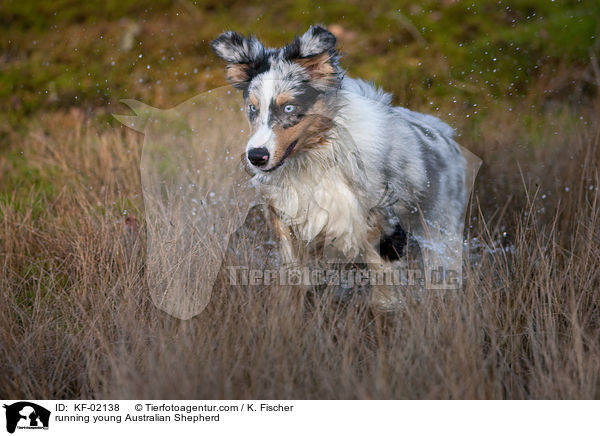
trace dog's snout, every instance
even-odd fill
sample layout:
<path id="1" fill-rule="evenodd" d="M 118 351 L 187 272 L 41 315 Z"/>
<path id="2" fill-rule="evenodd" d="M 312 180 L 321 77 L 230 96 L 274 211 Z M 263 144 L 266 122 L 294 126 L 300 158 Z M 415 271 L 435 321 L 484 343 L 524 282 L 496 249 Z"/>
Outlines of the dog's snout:
<path id="1" fill-rule="evenodd" d="M 266 148 L 262 147 L 260 148 L 254 148 L 250 149 L 247 153 L 248 160 L 255 166 L 260 167 L 266 165 L 270 157 L 269 152 Z"/>

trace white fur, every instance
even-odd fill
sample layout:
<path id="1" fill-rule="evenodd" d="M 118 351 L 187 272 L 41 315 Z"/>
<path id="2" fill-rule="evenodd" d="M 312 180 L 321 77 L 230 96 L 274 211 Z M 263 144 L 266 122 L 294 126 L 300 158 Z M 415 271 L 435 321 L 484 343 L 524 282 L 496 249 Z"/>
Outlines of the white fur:
<path id="1" fill-rule="evenodd" d="M 267 148 L 270 154 L 273 154 L 274 144 L 274 138 L 275 136 L 273 130 L 268 126 L 266 122 L 263 122 L 258 129 L 253 135 L 250 139 L 247 145 L 246 150 L 247 152 L 254 148 L 260 148 L 262 147 Z"/>

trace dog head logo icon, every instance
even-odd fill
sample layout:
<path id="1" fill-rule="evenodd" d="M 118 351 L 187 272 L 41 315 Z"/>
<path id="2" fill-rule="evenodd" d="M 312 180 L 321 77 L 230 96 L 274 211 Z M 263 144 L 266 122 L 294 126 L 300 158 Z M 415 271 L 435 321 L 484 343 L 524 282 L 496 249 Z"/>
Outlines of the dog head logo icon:
<path id="1" fill-rule="evenodd" d="M 17 428 L 22 429 L 47 429 L 49 425 L 50 411 L 34 403 L 22 401 L 14 403 L 11 405 L 2 405 L 6 410 L 6 428 L 9 433 L 14 433 Z"/>

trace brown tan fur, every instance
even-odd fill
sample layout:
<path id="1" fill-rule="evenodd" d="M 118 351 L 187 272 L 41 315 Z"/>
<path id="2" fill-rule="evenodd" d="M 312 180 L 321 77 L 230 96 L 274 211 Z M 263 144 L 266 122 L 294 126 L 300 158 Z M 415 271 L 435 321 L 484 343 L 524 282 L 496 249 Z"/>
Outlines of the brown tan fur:
<path id="1" fill-rule="evenodd" d="M 294 154 L 303 149 L 313 148 L 325 142 L 327 132 L 333 127 L 333 123 L 330 118 L 315 114 L 307 116 L 299 123 L 289 128 L 285 129 L 277 126 L 273 129 L 276 136 L 276 146 L 274 156 L 275 161 L 278 162 L 283 156 L 287 148 L 297 139 L 298 143 L 290 154 Z"/>
<path id="2" fill-rule="evenodd" d="M 250 95 L 248 101 L 249 99 L 249 103 L 254 105 L 255 107 L 259 108 L 259 100 L 254 95 Z"/>
<path id="3" fill-rule="evenodd" d="M 247 66 L 243 64 L 229 64 L 226 68 L 226 75 L 227 79 L 232 83 L 243 83 L 247 81 L 249 77 L 247 70 Z"/>
<path id="4" fill-rule="evenodd" d="M 293 99 L 293 94 L 292 94 L 288 92 L 284 92 L 282 93 L 281 93 L 277 96 L 275 101 L 277 105 L 281 106 L 289 102 Z"/>
<path id="5" fill-rule="evenodd" d="M 296 62 L 305 68 L 310 73 L 312 80 L 320 80 L 333 81 L 336 77 L 336 72 L 331 61 L 331 55 L 326 52 L 321 55 L 297 59 Z"/>

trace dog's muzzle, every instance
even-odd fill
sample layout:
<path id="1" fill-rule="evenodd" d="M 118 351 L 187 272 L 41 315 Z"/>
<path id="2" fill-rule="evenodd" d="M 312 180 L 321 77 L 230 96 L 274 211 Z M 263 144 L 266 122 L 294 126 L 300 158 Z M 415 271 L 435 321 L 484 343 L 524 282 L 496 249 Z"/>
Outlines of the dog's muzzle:
<path id="1" fill-rule="evenodd" d="M 267 164 L 269 160 L 270 155 L 268 150 L 263 147 L 258 148 L 253 148 L 247 151 L 247 157 L 249 161 L 252 165 L 257 167 L 261 167 Z"/>

